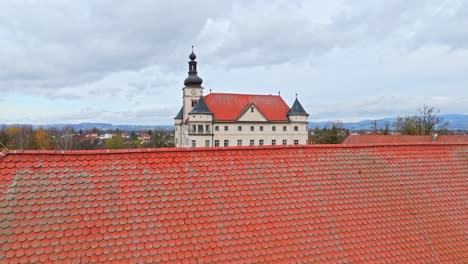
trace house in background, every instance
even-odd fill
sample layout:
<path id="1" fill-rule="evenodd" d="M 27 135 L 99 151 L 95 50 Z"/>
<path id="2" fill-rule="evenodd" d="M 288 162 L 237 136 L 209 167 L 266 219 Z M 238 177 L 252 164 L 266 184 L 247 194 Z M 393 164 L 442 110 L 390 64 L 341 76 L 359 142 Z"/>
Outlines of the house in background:
<path id="1" fill-rule="evenodd" d="M 188 77 L 184 80 L 183 97 L 183 105 L 175 119 L 175 147 L 199 147 L 222 146 L 246 146 L 308 144 L 308 114 L 297 99 L 290 108 L 279 95 L 261 95 L 245 94 L 213 93 L 203 96 L 202 80 L 197 73 L 196 55 L 192 52 L 190 56 Z"/>

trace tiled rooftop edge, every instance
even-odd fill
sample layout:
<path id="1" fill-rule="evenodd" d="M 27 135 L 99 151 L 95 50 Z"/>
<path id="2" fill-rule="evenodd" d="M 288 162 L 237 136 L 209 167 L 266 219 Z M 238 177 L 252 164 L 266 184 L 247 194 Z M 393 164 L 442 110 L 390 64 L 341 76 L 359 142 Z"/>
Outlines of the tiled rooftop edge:
<path id="1" fill-rule="evenodd" d="M 170 152 L 189 152 L 212 151 L 239 150 L 251 150 L 274 149 L 303 149 L 318 148 L 343 149 L 366 148 L 388 147 L 409 146 L 468 146 L 468 143 L 460 142 L 433 142 L 429 143 L 390 143 L 368 144 L 320 144 L 298 145 L 285 145 L 267 146 L 249 146 L 211 147 L 189 148 L 150 148 L 128 149 L 117 149 L 95 150 L 69 150 L 65 151 L 61 150 L 10 150 L 7 152 L 4 151 L 0 153 L 0 160 L 7 155 L 38 155 L 36 154 L 45 155 L 84 155 L 107 154 L 147 153 Z"/>

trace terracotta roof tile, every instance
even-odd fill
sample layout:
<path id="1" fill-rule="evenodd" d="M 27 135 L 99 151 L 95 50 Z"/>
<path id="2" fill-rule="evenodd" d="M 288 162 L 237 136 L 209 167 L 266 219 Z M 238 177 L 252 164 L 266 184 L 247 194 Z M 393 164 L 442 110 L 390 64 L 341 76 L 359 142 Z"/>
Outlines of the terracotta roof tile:
<path id="1" fill-rule="evenodd" d="M 468 135 L 439 135 L 435 137 L 435 141 L 433 140 L 433 136 L 429 135 L 385 135 L 369 134 L 364 135 L 350 135 L 346 137 L 342 144 L 378 144 L 401 143 L 431 143 L 429 142 L 446 143 L 450 142 L 459 143 L 468 143 Z"/>
<path id="2" fill-rule="evenodd" d="M 281 97 L 277 95 L 261 95 L 239 94 L 211 93 L 203 97 L 207 106 L 214 115 L 214 119 L 218 121 L 233 121 L 237 120 L 245 109 L 253 103 L 265 117 L 269 121 L 288 121 L 287 114 L 290 109 Z"/>
<path id="3" fill-rule="evenodd" d="M 51 262 L 83 263 L 94 262 L 130 262 L 185 263 L 204 262 L 269 263 L 273 262 L 364 263 L 464 263 L 468 257 L 468 212 L 465 200 L 468 195 L 468 144 L 446 144 L 389 145 L 371 146 L 289 146 L 213 148 L 187 149 L 59 152 L 43 151 L 13 151 L 0 159 L 0 243 L 4 254 L 0 254 L 0 262 L 10 263 Z"/>

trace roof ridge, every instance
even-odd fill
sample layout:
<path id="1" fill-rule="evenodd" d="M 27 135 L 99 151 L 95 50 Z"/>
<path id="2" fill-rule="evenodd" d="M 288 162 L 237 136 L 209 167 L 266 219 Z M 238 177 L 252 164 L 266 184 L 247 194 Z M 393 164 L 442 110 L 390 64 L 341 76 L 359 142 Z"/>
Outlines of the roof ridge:
<path id="1" fill-rule="evenodd" d="M 215 95 L 236 95 L 253 96 L 268 96 L 281 97 L 280 95 L 268 94 L 254 94 L 238 93 L 217 93 L 214 92 L 210 93 L 204 96 Z"/>
<path id="2" fill-rule="evenodd" d="M 339 149 L 362 148 L 394 147 L 405 146 L 468 146 L 468 143 L 462 142 L 424 142 L 420 143 L 393 143 L 371 144 L 319 144 L 297 145 L 275 145 L 253 146 L 240 146 L 218 147 L 181 148 L 149 148 L 127 149 L 114 149 L 92 150 L 11 150 L 2 157 L 9 155 L 19 155 L 23 154 L 28 155 L 33 155 L 37 154 L 46 155 L 80 155 L 103 154 L 117 154 L 140 153 L 153 153 L 176 152 L 195 152 L 211 150 L 213 151 L 234 150 L 251 150 L 274 149 L 309 149 L 318 148 L 316 149 L 324 148 Z"/>

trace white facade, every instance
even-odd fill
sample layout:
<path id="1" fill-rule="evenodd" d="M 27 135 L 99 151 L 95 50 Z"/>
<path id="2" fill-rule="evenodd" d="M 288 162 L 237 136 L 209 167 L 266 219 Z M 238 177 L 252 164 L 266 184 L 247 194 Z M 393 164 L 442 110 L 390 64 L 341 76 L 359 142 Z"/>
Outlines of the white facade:
<path id="1" fill-rule="evenodd" d="M 199 147 L 246 146 L 279 145 L 308 144 L 308 117 L 304 115 L 288 115 L 288 121 L 282 122 L 269 122 L 255 106 L 252 106 L 246 111 L 234 122 L 219 121 L 213 120 L 213 114 L 188 114 L 193 110 L 192 101 L 198 99 L 202 93 L 203 88 L 184 87 L 183 92 L 184 96 L 183 101 L 183 119 L 175 119 L 175 139 L 176 147 Z"/>

